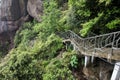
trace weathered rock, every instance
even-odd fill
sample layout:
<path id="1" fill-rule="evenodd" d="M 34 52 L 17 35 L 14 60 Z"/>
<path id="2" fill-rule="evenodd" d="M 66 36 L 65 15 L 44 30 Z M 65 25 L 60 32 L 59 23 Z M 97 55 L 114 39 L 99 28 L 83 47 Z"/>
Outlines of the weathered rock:
<path id="1" fill-rule="evenodd" d="M 42 13 L 42 1 L 40 0 L 1 0 L 0 13 L 0 34 L 7 31 L 13 31 L 17 29 L 19 29 L 17 28 L 21 26 L 20 25 L 26 21 L 28 17 L 29 15 L 36 19 L 36 20 L 40 21 L 40 17 L 39 17 Z M 27 15 L 27 18 L 26 17 Z"/>
<path id="2" fill-rule="evenodd" d="M 1 10 L 0 15 L 0 34 L 4 32 L 7 32 L 16 30 L 20 25 L 16 24 L 16 22 L 20 24 L 22 22 L 19 20 L 27 15 L 27 0 L 1 0 L 1 4 L 0 9 Z"/>
<path id="3" fill-rule="evenodd" d="M 99 76 L 100 80 L 110 80 L 112 74 L 113 68 L 114 66 L 108 63 L 106 63 L 103 61 L 101 61 L 100 64 L 100 71 Z"/>
<path id="4" fill-rule="evenodd" d="M 22 17 L 27 15 L 27 0 L 2 0 L 1 3 L 1 15 L 0 16 L 2 21 L 7 21 L 5 20 L 10 21 L 15 21 L 21 18 Z"/>
<path id="5" fill-rule="evenodd" d="M 114 66 L 110 64 L 105 62 L 105 61 L 99 59 L 95 59 L 97 60 L 93 63 L 95 64 L 92 64 L 87 67 L 85 67 L 83 68 L 83 72 L 88 80 L 110 80 L 112 71 Z"/>
<path id="6" fill-rule="evenodd" d="M 42 2 L 41 0 L 28 0 L 27 10 L 29 14 L 30 15 L 36 19 L 36 20 L 41 21 L 40 16 L 41 16 L 43 12 L 42 13 L 43 9 Z"/>
<path id="7" fill-rule="evenodd" d="M 6 41 L 10 41 L 10 43 L 12 43 L 14 38 L 14 35 L 16 31 L 21 25 L 22 24 L 26 21 L 28 21 L 30 16 L 34 18 L 39 21 L 40 21 L 39 15 L 43 14 L 42 13 L 42 1 L 40 0 L 0 0 L 0 44 L 6 43 Z"/>

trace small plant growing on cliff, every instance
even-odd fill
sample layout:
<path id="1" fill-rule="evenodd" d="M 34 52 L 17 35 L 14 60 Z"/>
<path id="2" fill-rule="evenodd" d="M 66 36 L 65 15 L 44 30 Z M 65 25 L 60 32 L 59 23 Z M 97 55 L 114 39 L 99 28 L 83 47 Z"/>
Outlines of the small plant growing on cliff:
<path id="1" fill-rule="evenodd" d="M 78 59 L 76 55 L 73 55 L 71 58 L 70 64 L 72 68 L 77 68 L 78 63 Z"/>

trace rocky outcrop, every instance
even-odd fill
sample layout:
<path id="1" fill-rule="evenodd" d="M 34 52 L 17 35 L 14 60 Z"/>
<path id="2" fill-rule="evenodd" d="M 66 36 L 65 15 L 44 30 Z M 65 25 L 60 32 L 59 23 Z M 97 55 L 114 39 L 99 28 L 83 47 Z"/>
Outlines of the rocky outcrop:
<path id="1" fill-rule="evenodd" d="M 42 13 L 42 1 L 40 0 L 1 0 L 1 4 L 0 9 L 1 13 L 0 11 L 0 33 L 2 33 L 8 31 L 13 31 L 17 29 L 19 27 L 20 27 L 21 24 L 27 20 L 28 16 L 29 15 L 36 19 L 36 20 L 40 21 L 40 16 Z M 27 19 L 26 17 L 27 15 Z"/>
<path id="2" fill-rule="evenodd" d="M 41 21 L 40 16 L 41 16 L 43 12 L 42 13 L 43 9 L 42 2 L 41 0 L 28 0 L 27 9 L 27 10 L 29 14 L 30 15 L 36 19 L 36 20 Z"/>
<path id="3" fill-rule="evenodd" d="M 1 3 L 1 15 L 0 16 L 2 21 L 7 21 L 5 20 L 10 21 L 15 21 L 21 18 L 22 17 L 27 15 L 27 11 L 26 7 L 27 3 L 27 0 L 2 0 Z"/>
<path id="4" fill-rule="evenodd" d="M 42 1 L 40 0 L 0 0 L 0 45 L 6 43 L 6 41 L 10 43 L 13 43 L 13 38 L 15 33 L 24 22 L 29 20 L 30 16 L 31 17 L 39 21 L 41 21 L 40 16 L 42 13 Z"/>

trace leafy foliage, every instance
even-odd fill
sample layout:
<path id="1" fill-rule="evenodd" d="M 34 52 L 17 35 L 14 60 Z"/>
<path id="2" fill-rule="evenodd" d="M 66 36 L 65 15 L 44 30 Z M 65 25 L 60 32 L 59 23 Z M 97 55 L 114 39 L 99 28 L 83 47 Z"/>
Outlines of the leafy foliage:
<path id="1" fill-rule="evenodd" d="M 107 24 L 106 25 L 109 29 L 113 29 L 119 27 L 120 25 L 120 19 L 116 19 L 114 20 L 113 20 Z"/>
<path id="2" fill-rule="evenodd" d="M 119 0 L 91 0 L 93 1 L 89 0 L 69 0 L 68 3 L 68 7 L 69 5 L 68 12 L 67 10 L 66 14 L 70 14 L 72 15 L 67 15 L 68 18 L 64 18 L 63 16 L 64 20 L 65 26 L 69 26 L 70 27 L 69 29 L 73 30 L 78 33 L 80 31 L 81 36 L 85 36 L 84 37 L 88 34 L 90 33 L 88 32 L 93 32 L 97 34 L 101 34 L 105 33 L 119 29 L 119 23 L 118 25 L 120 16 Z M 75 29 L 79 29 L 79 31 L 77 30 Z M 66 24 L 65 22 L 66 20 Z M 67 24 L 69 25 L 66 25 Z"/>
<path id="3" fill-rule="evenodd" d="M 75 79 L 72 74 L 72 73 L 69 69 L 68 67 L 63 65 L 62 62 L 58 61 L 60 60 L 54 59 L 50 61 L 52 62 L 46 67 L 46 72 L 43 76 L 43 80 L 54 80 L 52 79 L 57 80 L 74 80 Z"/>
<path id="4" fill-rule="evenodd" d="M 56 79 L 60 79 L 64 80 L 65 79 L 72 80 L 74 79 L 72 74 L 68 67 L 68 66 L 63 67 L 65 68 L 61 68 L 65 65 L 60 64 L 63 62 L 61 62 L 53 64 L 55 66 L 50 65 L 54 58 L 56 58 L 59 54 L 63 46 L 62 41 L 63 40 L 54 33 L 57 31 L 59 31 L 60 27 L 59 26 L 58 20 L 59 22 L 59 17 L 60 13 L 58 9 L 57 10 L 57 5 L 55 1 L 53 0 L 50 1 L 52 2 L 45 1 L 44 4 L 45 9 L 44 10 L 44 14 L 42 20 L 44 20 L 40 23 L 34 22 L 30 23 L 30 22 L 24 24 L 22 28 L 16 33 L 15 40 L 15 48 L 8 54 L 11 54 L 7 57 L 10 57 L 5 61 L 3 65 L 1 63 L 0 68 L 0 79 L 3 80 L 42 80 L 46 80 L 52 79 L 50 80 Z M 49 69 L 50 67 L 52 71 L 48 71 L 45 69 Z M 53 69 L 55 71 L 52 73 Z M 58 58 L 57 61 L 60 61 Z M 59 66 L 61 66 L 60 67 L 56 67 Z M 57 75 L 54 74 L 58 73 L 57 74 Z"/>
<path id="5" fill-rule="evenodd" d="M 77 68 L 78 63 L 78 59 L 76 55 L 73 55 L 71 58 L 71 59 L 70 63 L 73 68 Z"/>
<path id="6" fill-rule="evenodd" d="M 120 29 L 119 27 L 120 23 L 120 13 L 119 0 L 68 0 L 44 0 L 44 5 L 43 3 L 44 9 L 44 13 L 42 16 L 42 22 L 40 23 L 35 22 L 37 21 L 29 22 L 25 23 L 17 32 L 14 40 L 15 48 L 8 54 L 10 55 L 5 57 L 8 57 L 0 65 L 0 80 L 75 80 L 75 78 L 72 74 L 71 70 L 69 69 L 70 67 L 77 68 L 79 64 L 78 63 L 78 59 L 75 53 L 70 50 L 69 50 L 65 52 L 63 50 L 63 46 L 62 39 L 58 36 L 55 34 L 60 31 L 71 30 L 72 30 L 79 34 L 79 33 L 84 37 L 92 31 L 93 32 L 97 34 L 100 34 Z M 60 57 L 61 53 L 63 55 Z"/>
<path id="7" fill-rule="evenodd" d="M 90 31 L 92 27 L 94 27 L 98 24 L 99 20 L 103 17 L 103 13 L 99 14 L 98 13 L 98 17 L 94 17 L 96 18 L 90 20 L 87 22 L 83 24 L 82 23 L 83 28 L 80 32 L 81 35 L 84 36 L 88 33 L 90 33 L 87 31 Z"/>

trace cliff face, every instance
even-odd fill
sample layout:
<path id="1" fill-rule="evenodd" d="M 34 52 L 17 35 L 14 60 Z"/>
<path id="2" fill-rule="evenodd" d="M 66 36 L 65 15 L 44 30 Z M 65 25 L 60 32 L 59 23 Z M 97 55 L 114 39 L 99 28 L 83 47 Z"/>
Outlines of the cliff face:
<path id="1" fill-rule="evenodd" d="M 38 21 L 40 21 L 40 16 L 42 13 L 42 1 L 40 0 L 0 0 L 0 44 L 3 44 L 7 41 L 11 42 L 12 44 L 13 40 L 12 42 L 15 33 L 21 25 L 22 24 L 26 21 L 30 20 L 29 19 L 29 17 L 31 17 L 37 20 Z"/>
<path id="2" fill-rule="evenodd" d="M 42 14 L 42 1 L 40 0 L 33 0 L 35 1 L 31 0 L 1 0 L 1 4 L 0 9 L 1 10 L 0 17 L 1 18 L 0 21 L 1 19 L 0 24 L 0 33 L 2 33 L 6 31 L 13 31 L 19 27 L 21 23 L 27 20 L 28 16 L 29 15 L 36 19 L 36 20 L 40 21 L 40 17 L 39 19 L 41 12 Z"/>

